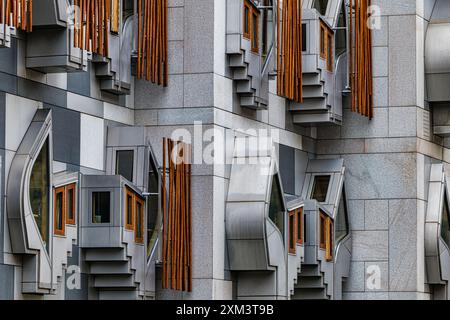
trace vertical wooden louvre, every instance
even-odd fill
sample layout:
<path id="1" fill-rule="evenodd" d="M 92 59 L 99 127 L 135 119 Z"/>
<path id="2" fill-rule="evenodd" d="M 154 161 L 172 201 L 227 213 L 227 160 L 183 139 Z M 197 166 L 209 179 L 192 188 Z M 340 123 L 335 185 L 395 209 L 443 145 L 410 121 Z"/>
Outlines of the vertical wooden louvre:
<path id="1" fill-rule="evenodd" d="M 137 73 L 138 79 L 144 78 L 148 81 L 150 81 L 159 85 L 167 86 L 167 79 L 168 69 L 167 60 L 168 52 L 167 48 L 168 42 L 167 32 L 168 0 L 138 0 L 138 50 Z"/>
<path id="2" fill-rule="evenodd" d="M 277 0 L 277 13 L 280 14 L 280 9 L 282 14 L 281 19 L 277 17 L 277 46 L 278 50 L 277 55 L 277 93 L 278 95 L 300 103 L 302 102 L 302 25 L 301 20 L 302 4 L 301 0 L 282 0 L 282 9 L 280 6 L 280 0 Z"/>
<path id="3" fill-rule="evenodd" d="M 79 14 L 75 14 L 74 46 L 83 50 L 85 50 L 107 57 L 109 54 L 109 47 L 108 43 L 111 26 L 111 0 L 74 0 L 74 5 L 79 8 Z"/>
<path id="4" fill-rule="evenodd" d="M 370 18 L 369 8 L 371 5 L 371 0 L 350 0 L 350 22 L 349 26 L 350 40 L 350 65 L 349 63 L 350 82 L 352 93 L 351 101 L 352 111 L 360 114 L 369 118 L 373 118 L 373 94 L 372 71 L 372 34 L 368 22 Z"/>
<path id="5" fill-rule="evenodd" d="M 192 224 L 191 165 L 191 149 L 190 145 L 164 138 L 163 143 L 163 163 L 162 186 L 163 236 L 162 259 L 163 263 L 162 278 L 162 288 L 169 289 L 181 291 L 192 291 Z M 166 198 L 167 186 L 168 184 L 168 196 Z"/>
<path id="6" fill-rule="evenodd" d="M 25 31 L 30 32 L 32 31 L 32 7 L 33 3 L 32 0 L 0 0 L 0 24 L 5 24 L 12 27 Z"/>

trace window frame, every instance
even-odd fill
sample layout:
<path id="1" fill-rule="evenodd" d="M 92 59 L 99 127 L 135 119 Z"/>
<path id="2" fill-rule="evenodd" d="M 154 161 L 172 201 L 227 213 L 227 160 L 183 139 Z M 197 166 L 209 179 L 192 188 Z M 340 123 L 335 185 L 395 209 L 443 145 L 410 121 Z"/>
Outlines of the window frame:
<path id="1" fill-rule="evenodd" d="M 319 37 L 320 45 L 320 53 L 319 51 L 320 58 L 326 61 L 326 70 L 333 73 L 334 68 L 333 64 L 334 60 L 333 53 L 334 44 L 333 46 L 334 38 L 334 33 L 332 29 L 322 20 L 320 20 L 320 33 Z"/>
<path id="2" fill-rule="evenodd" d="M 258 10 L 254 8 L 253 9 L 251 15 L 252 19 L 251 20 L 251 51 L 255 53 L 259 53 L 259 22 L 260 14 Z"/>
<path id="3" fill-rule="evenodd" d="M 65 236 L 66 216 L 66 198 L 65 194 L 66 190 L 65 186 L 55 187 L 53 192 L 54 198 L 54 208 L 53 213 L 54 211 L 53 220 L 53 234 L 57 236 Z M 58 194 L 61 194 L 61 214 L 60 218 L 61 224 L 61 228 L 58 228 L 57 221 L 58 211 L 57 200 Z"/>
<path id="4" fill-rule="evenodd" d="M 333 260 L 333 250 L 334 240 L 333 242 L 334 229 L 333 231 L 334 224 L 331 218 L 327 216 L 326 223 L 326 243 L 325 254 L 325 258 L 328 262 Z"/>
<path id="5" fill-rule="evenodd" d="M 133 231 L 135 228 L 135 192 L 132 191 L 129 187 L 125 187 L 125 200 L 124 221 L 124 225 L 126 230 Z M 130 204 L 128 201 L 129 197 L 131 202 Z M 131 214 L 129 211 L 130 207 L 131 209 Z M 131 223 L 127 222 L 131 221 Z"/>
<path id="6" fill-rule="evenodd" d="M 243 13 L 243 31 L 242 29 L 243 37 L 251 41 L 250 42 L 251 52 L 258 54 L 260 50 L 260 46 L 259 42 L 260 40 L 259 33 L 260 13 L 259 9 L 255 5 L 254 3 L 249 0 L 244 0 Z"/>
<path id="7" fill-rule="evenodd" d="M 141 196 L 135 195 L 134 208 L 135 212 L 135 224 L 134 222 L 135 228 L 134 230 L 135 234 L 135 242 L 139 244 L 144 244 L 145 236 L 144 232 L 145 232 L 144 224 L 145 222 L 145 200 L 140 197 Z M 138 222 L 138 218 L 140 218 L 140 237 L 138 237 L 138 229 L 139 225 Z M 137 211 L 138 205 L 139 203 L 141 207 L 140 213 L 139 215 Z"/>
<path id="8" fill-rule="evenodd" d="M 65 186 L 66 206 L 66 224 L 69 225 L 76 225 L 77 200 L 76 183 L 72 183 L 70 184 Z M 72 209 L 73 207 L 73 216 L 71 219 L 69 216 L 69 211 L 70 213 L 69 206 L 69 191 L 73 189 Z"/>
<path id="9" fill-rule="evenodd" d="M 319 224 L 319 245 L 320 249 L 325 250 L 326 250 L 326 221 L 327 217 L 325 213 L 323 213 L 320 209 Z"/>
<path id="10" fill-rule="evenodd" d="M 297 220 L 297 241 L 296 241 L 298 245 L 303 245 L 304 243 L 304 222 L 303 207 L 301 207 L 296 210 Z"/>
<path id="11" fill-rule="evenodd" d="M 253 7 L 249 0 L 244 0 L 243 17 L 243 36 L 246 38 L 251 40 L 252 30 L 252 20 L 251 22 L 252 14 L 252 9 Z"/>
<path id="12" fill-rule="evenodd" d="M 131 182 L 134 182 L 135 172 L 135 162 L 136 150 L 134 149 L 123 148 L 119 148 L 114 151 L 115 152 L 115 156 L 114 171 L 116 175 L 119 175 Z M 119 164 L 120 166 L 119 158 L 118 154 L 122 152 L 131 152 L 132 156 L 131 167 L 131 180 L 127 177 L 119 173 Z"/>
<path id="13" fill-rule="evenodd" d="M 330 189 L 330 187 L 332 183 L 332 175 L 330 174 L 321 174 L 317 173 L 319 174 L 313 174 L 312 178 L 312 182 L 311 189 L 309 193 L 310 200 L 311 199 L 315 200 L 319 203 L 326 203 L 329 197 Z M 317 179 L 320 178 L 324 178 L 322 177 L 327 177 L 329 178 L 328 182 L 327 189 L 324 201 L 319 201 L 319 200 L 315 198 L 315 191 L 317 183 Z"/>
<path id="14" fill-rule="evenodd" d="M 293 210 L 288 212 L 288 242 L 289 254 L 295 255 L 296 253 L 297 239 L 297 210 Z"/>

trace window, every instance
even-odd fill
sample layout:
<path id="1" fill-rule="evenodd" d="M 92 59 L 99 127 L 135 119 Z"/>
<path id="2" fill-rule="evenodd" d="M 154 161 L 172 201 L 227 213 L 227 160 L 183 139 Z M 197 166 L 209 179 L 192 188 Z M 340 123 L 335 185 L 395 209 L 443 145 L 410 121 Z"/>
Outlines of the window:
<path id="1" fill-rule="evenodd" d="M 274 1 L 270 0 L 263 1 L 263 5 L 267 7 L 267 9 L 262 11 L 262 20 L 263 18 L 262 27 L 262 47 L 263 65 L 265 64 L 266 60 L 271 49 L 272 48 L 274 39 L 273 34 L 274 15 L 273 14 L 273 2 Z"/>
<path id="2" fill-rule="evenodd" d="M 300 208 L 296 210 L 297 220 L 297 243 L 301 245 L 304 243 L 304 234 L 303 230 L 304 226 L 303 221 L 303 208 Z"/>
<path id="3" fill-rule="evenodd" d="M 54 196 L 54 234 L 57 235 L 64 236 L 65 234 L 65 222 L 66 216 L 65 218 L 66 213 L 65 206 L 65 189 L 64 187 L 60 187 L 55 189 Z"/>
<path id="4" fill-rule="evenodd" d="M 289 232 L 288 236 L 289 246 L 289 253 L 292 254 L 296 254 L 297 234 L 297 219 L 296 210 L 289 212 L 288 226 Z"/>
<path id="5" fill-rule="evenodd" d="M 327 70 L 331 72 L 333 71 L 333 41 L 332 43 L 333 38 L 331 33 L 327 33 L 327 47 L 328 51 L 327 56 Z"/>
<path id="6" fill-rule="evenodd" d="M 92 192 L 92 223 L 110 223 L 110 191 L 103 192 Z"/>
<path id="7" fill-rule="evenodd" d="M 335 231 L 335 238 L 336 244 L 347 236 L 349 231 L 348 222 L 347 210 L 346 199 L 345 186 L 342 191 L 342 195 L 340 201 L 337 213 L 335 219 L 336 226 Z"/>
<path id="8" fill-rule="evenodd" d="M 345 12 L 346 8 L 345 3 L 343 0 L 342 5 L 338 19 L 338 26 L 337 24 L 338 29 L 336 30 L 335 39 L 335 56 L 337 57 L 339 56 L 347 50 L 347 23 L 345 17 Z"/>
<path id="9" fill-rule="evenodd" d="M 132 150 L 118 150 L 116 153 L 116 174 L 118 174 L 122 176 L 126 179 L 131 182 L 133 182 L 133 171 L 134 155 L 134 151 Z"/>
<path id="10" fill-rule="evenodd" d="M 128 230 L 134 230 L 134 204 L 133 206 L 134 200 L 134 192 L 132 192 L 129 188 L 125 188 L 125 228 Z"/>
<path id="11" fill-rule="evenodd" d="M 259 16 L 260 14 L 258 9 L 248 0 L 244 0 L 243 21 L 243 36 L 251 41 L 251 48 L 252 52 L 257 53 L 259 52 Z"/>
<path id="12" fill-rule="evenodd" d="M 66 193 L 65 191 L 66 197 L 66 209 L 67 207 L 66 223 L 71 225 L 75 225 L 76 223 L 76 183 L 66 186 Z"/>
<path id="13" fill-rule="evenodd" d="M 49 167 L 49 150 L 48 139 L 42 147 L 38 156 L 36 159 L 32 169 L 30 181 L 29 194 L 32 212 L 40 233 L 42 239 L 48 251 L 49 225 L 49 204 L 50 190 Z"/>
<path id="14" fill-rule="evenodd" d="M 160 188 L 159 183 L 159 173 L 156 164 L 155 160 L 152 154 L 150 152 L 150 162 L 148 180 L 148 191 L 149 195 L 147 199 L 148 206 L 147 211 L 147 253 L 149 257 L 153 246 L 152 245 L 156 239 L 158 235 L 156 231 L 156 227 L 159 210 L 159 192 Z"/>
<path id="15" fill-rule="evenodd" d="M 315 0 L 313 6 L 321 15 L 325 15 L 327 10 L 328 2 L 328 0 Z"/>
<path id="16" fill-rule="evenodd" d="M 449 211 L 447 197 L 446 191 L 444 194 L 444 200 L 442 212 L 441 225 L 441 237 L 448 247 L 450 247 L 450 224 Z"/>
<path id="17" fill-rule="evenodd" d="M 138 243 L 144 243 L 144 210 L 145 204 L 144 200 L 137 196 L 136 195 L 135 208 L 136 215 L 135 228 L 135 242 Z"/>
<path id="18" fill-rule="evenodd" d="M 325 27 L 322 22 L 320 26 L 320 54 L 321 58 L 325 59 L 326 55 L 326 49 L 325 36 L 326 32 Z"/>
<path id="19" fill-rule="evenodd" d="M 327 197 L 328 189 L 331 177 L 329 175 L 325 175 L 323 176 L 315 176 L 314 179 L 314 183 L 312 191 L 311 198 L 316 200 L 319 202 L 325 202 Z"/>
<path id="20" fill-rule="evenodd" d="M 259 49 L 259 41 L 258 37 L 259 33 L 259 13 L 255 10 L 253 10 L 252 17 L 252 40 L 251 38 L 252 44 L 252 51 L 256 53 L 258 53 Z"/>
<path id="21" fill-rule="evenodd" d="M 302 51 L 305 52 L 307 51 L 307 29 L 306 31 L 307 25 L 305 24 L 306 23 L 302 24 Z"/>
<path id="22" fill-rule="evenodd" d="M 250 23 L 251 19 L 250 15 L 252 11 L 252 5 L 248 2 L 250 1 L 246 0 L 244 2 L 244 15 L 243 19 L 244 23 L 244 37 L 248 38 L 249 40 L 251 37 L 251 28 Z"/>
<path id="23" fill-rule="evenodd" d="M 325 250 L 325 259 L 330 262 L 333 258 L 333 243 L 334 245 L 333 236 L 333 222 L 331 218 L 321 211 L 320 214 L 320 223 L 319 227 L 320 231 L 320 249 Z"/>
<path id="24" fill-rule="evenodd" d="M 320 227 L 319 225 L 320 233 L 320 248 L 322 249 L 326 249 L 326 216 L 324 213 L 320 212 Z"/>
<path id="25" fill-rule="evenodd" d="M 273 178 L 272 187 L 270 200 L 269 213 L 269 217 L 274 223 L 278 228 L 283 235 L 285 231 L 284 229 L 285 209 L 283 205 L 281 190 L 277 173 Z"/>

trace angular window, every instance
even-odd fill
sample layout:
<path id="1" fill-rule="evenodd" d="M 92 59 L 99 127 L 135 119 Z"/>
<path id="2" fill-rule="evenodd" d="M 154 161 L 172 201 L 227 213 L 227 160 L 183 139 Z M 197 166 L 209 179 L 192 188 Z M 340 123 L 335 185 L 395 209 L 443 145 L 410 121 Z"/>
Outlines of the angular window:
<path id="1" fill-rule="evenodd" d="M 273 9 L 270 7 L 273 7 L 273 0 L 266 0 L 262 3 L 268 8 L 262 12 L 263 17 L 262 30 L 262 47 L 263 65 L 265 64 L 266 60 L 271 49 L 273 45 L 273 28 L 274 24 L 273 15 Z"/>
<path id="2" fill-rule="evenodd" d="M 320 54 L 321 58 L 325 59 L 326 57 L 326 29 L 323 23 L 321 21 L 320 28 Z"/>
<path id="3" fill-rule="evenodd" d="M 324 213 L 320 212 L 320 223 L 319 227 L 320 233 L 320 248 L 322 249 L 326 249 L 326 216 Z"/>
<path id="4" fill-rule="evenodd" d="M 305 52 L 307 51 L 307 29 L 306 31 L 307 26 L 306 24 L 302 24 L 302 51 Z"/>
<path id="5" fill-rule="evenodd" d="M 134 192 L 132 192 L 129 188 L 125 188 L 125 228 L 128 230 L 134 230 L 134 204 L 133 206 L 134 200 Z"/>
<path id="6" fill-rule="evenodd" d="M 289 232 L 288 236 L 289 246 L 289 253 L 292 254 L 296 254 L 297 235 L 296 230 L 297 232 L 297 221 L 296 210 L 289 212 L 288 226 Z"/>
<path id="7" fill-rule="evenodd" d="M 55 189 L 54 196 L 54 234 L 64 236 L 65 234 L 65 217 L 66 213 L 65 206 L 65 189 L 64 187 L 60 187 Z"/>
<path id="8" fill-rule="evenodd" d="M 135 206 L 135 210 L 136 214 L 135 213 L 136 218 L 135 225 L 135 242 L 138 243 L 144 243 L 144 208 L 145 204 L 144 200 L 136 196 Z"/>
<path id="9" fill-rule="evenodd" d="M 331 72 L 333 71 L 333 45 L 332 40 L 333 42 L 333 37 L 331 33 L 328 33 L 327 38 L 327 51 L 328 49 L 327 58 L 327 70 Z"/>
<path id="10" fill-rule="evenodd" d="M 330 181 L 331 177 L 328 175 L 325 175 L 321 176 L 315 176 L 314 179 L 314 183 L 311 196 L 311 199 L 315 199 L 319 202 L 325 202 L 326 200 L 327 195 Z"/>
<path id="11" fill-rule="evenodd" d="M 442 211 L 441 226 L 441 237 L 450 249 L 450 223 L 449 210 L 447 198 L 446 193 L 444 196 L 444 202 Z"/>
<path id="12" fill-rule="evenodd" d="M 269 210 L 269 217 L 275 224 L 283 235 L 285 231 L 284 228 L 284 221 L 285 209 L 283 205 L 283 201 L 281 191 L 278 175 L 276 174 L 273 178 Z"/>
<path id="13" fill-rule="evenodd" d="M 66 209 L 67 207 L 66 223 L 71 225 L 75 225 L 76 223 L 76 183 L 69 185 L 66 188 Z"/>
<path id="14" fill-rule="evenodd" d="M 32 211 L 43 241 L 48 251 L 49 227 L 49 194 L 50 190 L 49 165 L 49 150 L 48 139 L 44 144 L 35 162 L 31 173 L 29 193 Z"/>
<path id="15" fill-rule="evenodd" d="M 334 32 L 336 32 L 335 39 L 335 56 L 337 57 L 339 56 L 346 51 L 347 47 L 347 33 L 346 26 L 347 28 L 345 13 L 346 8 L 345 7 L 345 3 L 343 0 L 338 20 L 338 29 Z"/>
<path id="16" fill-rule="evenodd" d="M 159 183 L 159 173 L 155 161 L 152 154 L 150 152 L 150 164 L 148 178 L 148 191 L 149 195 L 147 199 L 148 204 L 147 213 L 147 253 L 149 257 L 152 249 L 152 244 L 156 239 L 157 235 L 156 228 L 157 219 L 159 212 L 159 192 L 160 188 Z"/>
<path id="17" fill-rule="evenodd" d="M 348 220 L 347 212 L 346 199 L 345 188 L 343 188 L 341 198 L 335 220 L 336 225 L 335 228 L 335 239 L 336 243 L 340 242 L 341 240 L 347 236 L 349 231 Z"/>
<path id="18" fill-rule="evenodd" d="M 134 155 L 134 151 L 132 150 L 118 150 L 116 153 L 116 174 L 123 176 L 126 179 L 131 182 L 133 182 L 133 171 Z"/>
<path id="19" fill-rule="evenodd" d="M 325 15 L 327 10 L 328 2 L 328 0 L 315 0 L 313 6 L 321 15 Z"/>
<path id="20" fill-rule="evenodd" d="M 111 207 L 110 200 L 110 192 L 92 192 L 92 223 L 110 223 L 110 211 Z"/>

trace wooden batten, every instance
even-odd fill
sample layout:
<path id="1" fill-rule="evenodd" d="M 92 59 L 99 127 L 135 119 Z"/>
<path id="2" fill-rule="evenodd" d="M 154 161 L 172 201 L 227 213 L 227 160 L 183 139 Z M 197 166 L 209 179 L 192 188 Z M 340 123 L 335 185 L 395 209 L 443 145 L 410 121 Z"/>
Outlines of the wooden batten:
<path id="1" fill-rule="evenodd" d="M 163 141 L 163 160 L 162 185 L 161 189 L 162 195 L 163 226 L 162 237 L 163 246 L 162 251 L 162 285 L 163 289 L 170 289 L 180 291 L 192 291 L 192 211 L 191 188 L 191 149 L 190 145 L 164 138 Z M 168 183 L 168 195 L 166 195 L 167 187 Z"/>
<path id="2" fill-rule="evenodd" d="M 352 90 L 351 101 L 351 110 L 369 118 L 373 118 L 373 92 L 372 69 L 372 32 L 368 25 L 368 21 L 370 18 L 369 8 L 371 5 L 371 0 L 350 0 L 350 10 L 349 14 L 350 20 L 349 29 L 350 51 L 349 53 L 350 57 L 349 69 L 350 77 L 350 85 Z"/>
<path id="3" fill-rule="evenodd" d="M 6 24 L 7 26 L 14 27 L 20 30 L 28 32 L 32 32 L 32 21 L 33 17 L 32 12 L 32 0 L 0 0 L 0 24 Z"/>

